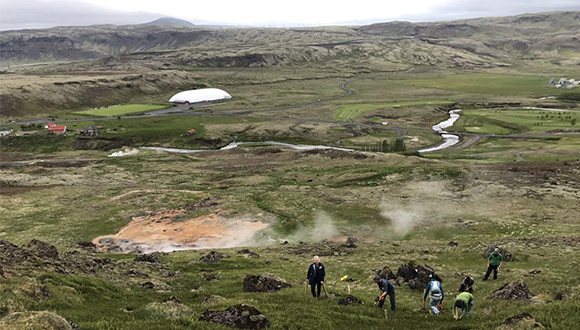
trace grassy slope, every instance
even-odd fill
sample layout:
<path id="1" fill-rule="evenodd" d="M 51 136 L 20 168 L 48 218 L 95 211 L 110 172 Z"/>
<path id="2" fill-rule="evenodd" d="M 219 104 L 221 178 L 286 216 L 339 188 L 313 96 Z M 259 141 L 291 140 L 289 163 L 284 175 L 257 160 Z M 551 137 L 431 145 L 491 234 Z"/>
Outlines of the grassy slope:
<path id="1" fill-rule="evenodd" d="M 539 97 L 549 95 L 559 95 L 563 90 L 552 88 L 546 88 L 545 86 L 549 79 L 545 76 L 541 75 L 528 75 L 516 74 L 494 73 L 462 73 L 460 74 L 443 74 L 437 77 L 431 77 L 424 79 L 414 79 L 399 81 L 398 83 L 410 86 L 415 86 L 457 91 L 464 93 L 480 94 L 501 96 L 516 95 L 532 97 Z"/>
<path id="2" fill-rule="evenodd" d="M 0 289 L 4 297 L 1 304 L 9 309 L 52 310 L 85 329 L 121 328 L 180 329 L 190 328 L 215 329 L 220 327 L 195 321 L 205 309 L 222 309 L 237 303 L 253 304 L 271 319 L 273 329 L 299 329 L 309 326 L 314 319 L 325 328 L 348 329 L 385 327 L 383 312 L 372 306 L 377 287 L 369 281 L 373 269 L 389 266 L 392 270 L 409 260 L 430 264 L 443 277 L 448 296 L 442 317 L 425 319 L 420 307 L 423 292 L 397 287 L 398 311 L 389 314 L 388 325 L 400 329 L 423 327 L 438 329 L 472 328 L 487 329 L 497 326 L 507 317 L 528 311 L 547 327 L 554 329 L 570 329 L 578 322 L 579 277 L 574 268 L 580 263 L 576 247 L 556 242 L 544 245 L 533 238 L 570 236 L 579 230 L 574 211 L 577 207 L 577 177 L 564 177 L 572 167 L 561 167 L 563 173 L 551 171 L 548 165 L 535 176 L 524 170 L 505 173 L 505 166 L 466 166 L 381 154 L 362 161 L 349 158 L 331 158 L 292 152 L 261 155 L 251 150 L 223 154 L 174 155 L 152 152 L 122 159 L 110 159 L 86 168 L 29 168 L 4 170 L 3 176 L 15 179 L 14 185 L 41 184 L 46 189 L 7 196 L 0 201 L 1 218 L 13 220 L 2 224 L 3 238 L 22 244 L 33 238 L 43 239 L 57 244 L 61 250 L 72 248 L 76 242 L 116 231 L 131 217 L 143 211 L 182 207 L 206 196 L 218 201 L 220 209 L 237 208 L 240 215 L 264 212 L 275 215 L 280 222 L 267 236 L 292 237 L 290 246 L 249 247 L 261 255 L 259 259 L 247 258 L 235 253 L 238 249 L 225 250 L 233 257 L 214 266 L 195 262 L 208 251 L 184 251 L 165 256 L 167 265 L 183 274 L 175 279 L 151 278 L 169 285 L 171 292 L 145 290 L 134 284 L 140 282 L 50 273 L 0 279 Z M 376 243 L 362 243 L 358 249 L 343 249 L 344 255 L 322 256 L 327 269 L 328 292 L 344 295 L 347 288 L 337 280 L 346 274 L 358 281 L 352 284 L 353 293 L 365 302 L 364 307 L 339 307 L 336 299 L 313 301 L 300 285 L 311 256 L 320 253 L 326 244 L 298 245 L 296 240 L 307 239 L 318 211 L 324 211 L 333 219 L 339 234 L 354 234 L 364 239 L 375 237 Z M 452 321 L 450 311 L 452 297 L 462 278 L 456 272 L 476 277 L 476 302 L 472 318 L 456 323 Z M 267 271 L 299 284 L 295 287 L 271 294 L 242 293 L 243 276 Z M 514 254 L 516 261 L 505 264 L 498 281 L 480 282 L 486 264 L 480 253 L 492 242 L 498 242 Z M 551 302 L 538 304 L 489 300 L 490 293 L 507 281 L 525 279 L 533 294 Z M 394 234 L 392 224 L 379 213 L 406 207 L 412 210 L 423 210 L 422 222 L 406 234 Z M 164 300 L 173 295 L 179 297 L 183 303 L 195 310 L 193 314 L 180 314 L 172 321 L 166 314 L 147 311 L 147 304 Z M 41 283 L 52 293 L 53 299 L 36 301 L 18 290 L 30 282 Z M 192 189 L 205 191 L 203 195 L 161 192 L 133 194 L 116 201 L 111 198 L 136 189 Z M 226 301 L 207 306 L 200 304 L 206 293 L 226 296 Z M 563 185 L 550 187 L 529 178 L 553 176 Z M 201 268 L 219 275 L 217 281 L 205 281 Z M 460 244 L 455 249 L 446 245 L 452 239 Z M 527 272 L 540 269 L 540 274 L 529 277 Z M 557 293 L 563 293 L 563 300 L 555 300 Z M 295 226 L 280 225 L 286 220 Z M 291 236 L 298 229 L 302 236 Z M 122 259 L 133 259 L 129 256 L 116 256 Z"/>
<path id="3" fill-rule="evenodd" d="M 334 120 L 341 121 L 349 121 L 351 117 L 353 119 L 358 119 L 367 112 L 372 111 L 379 110 L 385 108 L 415 107 L 420 106 L 430 106 L 447 105 L 453 103 L 449 101 L 439 100 L 427 101 L 429 100 L 421 100 L 419 101 L 413 101 L 399 102 L 384 104 L 351 104 L 343 106 L 337 110 L 334 116 Z"/>
<path id="4" fill-rule="evenodd" d="M 138 113 L 142 112 L 155 110 L 162 109 L 168 106 L 164 105 L 138 104 L 129 104 L 125 105 L 110 107 L 91 110 L 77 111 L 73 114 L 83 114 L 93 116 L 101 116 L 105 117 L 126 115 L 132 113 Z"/>
<path id="5" fill-rule="evenodd" d="M 570 122 L 574 118 L 580 118 L 579 112 L 552 112 L 537 110 L 464 110 L 460 118 L 453 127 L 453 129 L 477 133 L 487 133 L 502 134 L 517 133 L 518 128 L 522 130 L 536 132 L 543 132 L 558 129 L 574 129 Z M 513 124 L 517 126 L 509 126 Z"/>
<path id="6" fill-rule="evenodd" d="M 467 149 L 453 151 L 449 151 L 439 154 L 432 154 L 425 156 L 429 158 L 465 160 L 471 162 L 493 162 L 526 161 L 533 162 L 577 160 L 580 153 L 580 137 L 574 136 L 561 136 L 563 137 L 527 139 L 498 139 L 488 138 Z"/>
<path id="7" fill-rule="evenodd" d="M 424 318 L 425 312 L 420 311 L 422 292 L 402 287 L 396 287 L 398 311 L 389 313 L 389 319 L 385 321 L 383 312 L 372 305 L 377 292 L 376 285 L 369 280 L 372 268 L 386 266 L 395 268 L 412 256 L 398 250 L 415 248 L 411 243 L 401 242 L 400 248 L 386 248 L 394 254 L 387 258 L 368 257 L 384 254 L 385 246 L 372 245 L 350 252 L 348 256 L 322 258 L 328 271 L 327 280 L 328 293 L 346 294 L 346 287 L 337 279 L 344 274 L 361 281 L 352 285 L 353 293 L 364 301 L 365 305 L 357 307 L 345 307 L 337 305 L 337 298 L 317 302 L 305 293 L 302 285 L 276 293 L 264 294 L 242 292 L 242 280 L 245 275 L 267 270 L 289 280 L 303 281 L 303 272 L 309 261 L 309 254 L 296 256 L 285 254 L 283 248 L 265 249 L 251 249 L 261 254 L 260 258 L 253 260 L 235 254 L 235 249 L 224 251 L 234 256 L 218 265 L 205 265 L 193 262 L 203 254 L 198 252 L 181 252 L 168 257 L 175 267 L 185 275 L 172 283 L 176 289 L 171 294 L 179 297 L 183 303 L 195 310 L 192 315 L 180 315 L 175 321 L 160 313 L 151 313 L 144 307 L 149 303 L 169 298 L 170 293 L 157 293 L 138 288 L 88 278 L 53 274 L 45 275 L 56 298 L 40 303 L 21 298 L 30 309 L 46 309 L 55 310 L 84 329 L 120 328 L 125 329 L 144 327 L 151 329 L 223 329 L 218 326 L 196 320 L 205 309 L 223 309 L 237 303 L 253 304 L 270 319 L 273 329 L 300 329 L 309 327 L 315 319 L 321 327 L 339 329 L 365 328 L 376 329 L 387 326 L 399 329 L 425 328 L 442 329 L 489 329 L 497 326 L 506 318 L 524 312 L 532 313 L 539 322 L 552 329 L 572 329 L 578 320 L 575 312 L 580 306 L 573 296 L 578 294 L 573 282 L 579 280 L 573 271 L 559 272 L 547 270 L 564 262 L 573 255 L 572 251 L 564 252 L 562 256 L 549 257 L 555 247 L 538 249 L 529 260 L 507 263 L 500 275 L 500 280 L 482 283 L 480 279 L 485 268 L 485 260 L 479 255 L 466 255 L 467 251 L 481 248 L 459 239 L 460 248 L 439 248 L 434 260 L 429 261 L 444 278 L 444 287 L 447 291 L 446 308 L 440 317 Z M 542 274 L 526 279 L 532 293 L 548 295 L 550 303 L 533 305 L 523 302 L 495 301 L 487 298 L 494 289 L 509 281 L 519 279 L 527 272 L 538 268 L 542 269 Z M 454 323 L 451 315 L 452 297 L 462 278 L 453 276 L 455 270 L 476 276 L 475 304 L 471 318 Z M 207 306 L 200 303 L 205 294 L 218 294 L 228 298 L 223 302 Z M 219 280 L 208 282 L 199 275 L 202 268 L 220 275 Z M 565 301 L 554 301 L 553 292 L 566 292 Z M 421 244 L 424 249 L 432 249 L 444 242 Z M 279 261 L 279 255 L 287 256 L 290 261 Z M 272 266 L 264 266 L 264 261 L 272 261 Z M 310 247 L 312 253 L 316 253 L 316 247 Z M 6 284 L 17 284 L 14 279 Z"/>

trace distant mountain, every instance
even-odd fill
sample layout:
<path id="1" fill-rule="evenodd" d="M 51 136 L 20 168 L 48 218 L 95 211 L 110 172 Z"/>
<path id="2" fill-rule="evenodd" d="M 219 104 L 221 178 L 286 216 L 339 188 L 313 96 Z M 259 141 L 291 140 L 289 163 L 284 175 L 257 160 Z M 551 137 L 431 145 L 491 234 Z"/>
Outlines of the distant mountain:
<path id="1" fill-rule="evenodd" d="M 450 21 L 415 23 L 396 21 L 366 25 L 356 29 L 361 33 L 386 36 L 411 36 L 419 38 L 465 38 L 490 39 L 524 37 L 537 37 L 542 34 L 564 33 L 571 33 L 576 34 L 580 29 L 580 11 L 569 11 L 567 12 L 549 12 L 511 16 L 478 18 Z"/>
<path id="2" fill-rule="evenodd" d="M 190 27 L 194 27 L 196 26 L 192 23 L 188 21 L 176 18 L 170 17 L 163 17 L 165 18 L 160 18 L 156 20 L 142 24 L 140 25 L 147 26 L 175 26 Z"/>
<path id="3" fill-rule="evenodd" d="M 346 66 L 367 61 L 369 67 L 379 63 L 390 70 L 419 66 L 428 66 L 458 68 L 488 68 L 516 64 L 531 59 L 542 59 L 557 63 L 580 64 L 580 59 L 574 55 L 580 52 L 580 11 L 529 14 L 514 16 L 425 23 L 391 22 L 352 27 L 282 28 L 238 28 L 218 29 L 214 27 L 200 26 L 177 18 L 161 18 L 142 25 L 62 27 L 32 30 L 0 31 L 0 62 L 9 60 L 11 65 L 67 60 L 106 59 L 111 66 L 113 62 L 119 65 L 133 59 L 137 63 L 156 63 L 165 67 L 175 64 L 208 67 L 243 67 L 302 64 L 309 62 L 341 64 Z M 122 62 L 115 62 L 116 57 L 122 57 Z"/>

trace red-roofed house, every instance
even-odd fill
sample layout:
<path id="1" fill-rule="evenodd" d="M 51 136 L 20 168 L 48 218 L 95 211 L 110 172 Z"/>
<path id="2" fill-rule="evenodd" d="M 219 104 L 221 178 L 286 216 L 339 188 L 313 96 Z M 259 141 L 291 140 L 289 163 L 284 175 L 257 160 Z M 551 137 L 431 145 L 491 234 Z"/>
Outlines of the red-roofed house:
<path id="1" fill-rule="evenodd" d="M 54 125 L 56 126 L 52 126 L 48 128 L 49 133 L 58 134 L 63 134 L 67 131 L 66 130 L 67 127 L 63 125 L 62 126 L 58 126 Z"/>
<path id="2" fill-rule="evenodd" d="M 43 127 L 48 128 L 55 126 L 56 126 L 56 124 L 52 122 L 48 122 L 50 123 L 44 124 L 46 125 Z"/>

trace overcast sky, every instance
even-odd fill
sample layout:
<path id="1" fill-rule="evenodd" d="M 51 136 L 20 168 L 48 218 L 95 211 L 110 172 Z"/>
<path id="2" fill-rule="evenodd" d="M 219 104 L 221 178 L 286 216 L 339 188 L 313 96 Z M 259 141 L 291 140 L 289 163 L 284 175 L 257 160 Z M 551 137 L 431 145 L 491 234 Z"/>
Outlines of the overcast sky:
<path id="1" fill-rule="evenodd" d="M 398 0 L 356 0 L 352 1 L 308 0 L 279 1 L 273 0 L 155 0 L 0 0 L 0 30 L 60 26 L 103 24 L 139 24 L 161 17 L 175 17 L 187 20 L 195 24 L 216 24 L 261 26 L 346 25 L 357 25 L 396 20 L 421 21 L 435 21 L 488 16 L 502 16 L 547 11 L 580 10 L 580 0 L 416 0 L 412 1 Z"/>

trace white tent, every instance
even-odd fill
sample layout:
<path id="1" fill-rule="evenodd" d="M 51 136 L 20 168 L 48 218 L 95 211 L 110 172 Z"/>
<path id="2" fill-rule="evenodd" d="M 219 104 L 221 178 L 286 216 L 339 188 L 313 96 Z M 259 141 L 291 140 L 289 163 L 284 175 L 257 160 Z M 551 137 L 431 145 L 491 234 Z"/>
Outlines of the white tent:
<path id="1" fill-rule="evenodd" d="M 231 95 L 224 91 L 220 89 L 214 88 L 203 88 L 205 89 L 190 90 L 181 92 L 176 94 L 170 98 L 169 102 L 187 104 L 200 102 L 221 100 L 226 99 L 230 99 Z"/>

